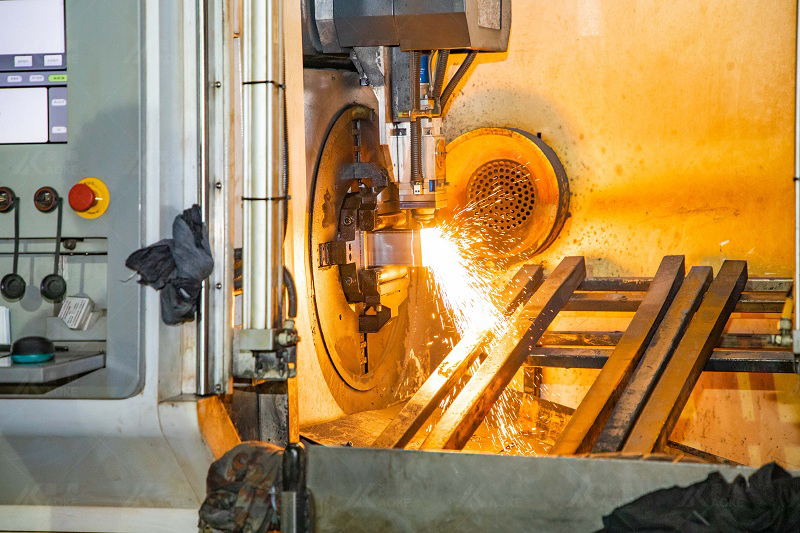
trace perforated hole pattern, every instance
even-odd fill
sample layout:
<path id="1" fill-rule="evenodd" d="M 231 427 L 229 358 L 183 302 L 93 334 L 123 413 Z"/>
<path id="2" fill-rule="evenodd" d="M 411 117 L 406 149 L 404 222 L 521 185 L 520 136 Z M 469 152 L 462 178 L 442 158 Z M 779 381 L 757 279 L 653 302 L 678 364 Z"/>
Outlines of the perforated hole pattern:
<path id="1" fill-rule="evenodd" d="M 524 165 L 516 161 L 503 159 L 487 162 L 475 171 L 468 184 L 468 196 L 470 211 L 485 225 L 497 231 L 509 231 L 518 229 L 530 219 L 535 200 L 534 187 L 530 174 Z"/>

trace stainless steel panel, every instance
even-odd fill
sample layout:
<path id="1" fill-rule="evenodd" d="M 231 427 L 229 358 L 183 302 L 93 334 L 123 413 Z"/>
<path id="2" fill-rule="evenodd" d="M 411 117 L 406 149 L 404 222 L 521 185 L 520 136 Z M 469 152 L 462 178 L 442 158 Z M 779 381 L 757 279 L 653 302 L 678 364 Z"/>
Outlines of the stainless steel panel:
<path id="1" fill-rule="evenodd" d="M 31 364 L 16 364 L 11 361 L 9 356 L 0 357 L 0 383 L 29 384 L 44 384 L 78 375 L 105 367 L 105 354 L 101 352 L 93 352 L 91 353 L 74 353 L 56 354 L 53 360 L 45 363 Z"/>
<path id="2" fill-rule="evenodd" d="M 439 452 L 423 452 L 312 446 L 308 450 L 307 484 L 314 498 L 317 531 L 375 531 L 390 532 L 435 531 L 440 532 L 473 531 L 514 532 L 523 531 L 572 532 L 595 531 L 602 527 L 601 518 L 617 507 L 651 491 L 676 485 L 686 485 L 703 480 L 710 472 L 717 471 L 730 480 L 738 474 L 749 475 L 751 468 L 634 460 L 544 457 L 517 457 Z"/>

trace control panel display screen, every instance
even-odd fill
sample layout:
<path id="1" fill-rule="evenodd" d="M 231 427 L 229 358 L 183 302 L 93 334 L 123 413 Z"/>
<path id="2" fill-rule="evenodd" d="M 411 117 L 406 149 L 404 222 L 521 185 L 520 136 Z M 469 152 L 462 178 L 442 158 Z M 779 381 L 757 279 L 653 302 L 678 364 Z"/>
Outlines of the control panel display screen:
<path id="1" fill-rule="evenodd" d="M 64 0 L 0 0 L 0 144 L 67 143 L 67 78 L 65 12 Z"/>
<path id="2" fill-rule="evenodd" d="M 65 51 L 65 28 L 63 0 L 0 0 L 0 56 L 51 55 L 63 55 Z M 50 62 L 57 62 L 57 58 L 50 58 Z"/>
<path id="3" fill-rule="evenodd" d="M 19 143 L 47 143 L 48 136 L 47 88 L 25 88 L 23 89 L 8 89 L 0 90 L 0 143 L 4 144 Z"/>

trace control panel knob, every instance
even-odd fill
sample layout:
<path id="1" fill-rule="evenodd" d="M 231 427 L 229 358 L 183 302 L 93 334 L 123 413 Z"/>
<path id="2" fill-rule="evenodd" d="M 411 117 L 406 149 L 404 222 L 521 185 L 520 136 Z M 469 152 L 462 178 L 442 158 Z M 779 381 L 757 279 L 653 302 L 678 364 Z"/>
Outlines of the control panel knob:
<path id="1" fill-rule="evenodd" d="M 80 213 L 88 211 L 97 204 L 98 200 L 93 189 L 88 185 L 84 183 L 78 183 L 71 188 L 68 195 L 68 201 L 71 208 L 75 211 Z"/>
<path id="2" fill-rule="evenodd" d="M 54 303 L 58 303 L 62 301 L 66 293 L 67 287 L 64 278 L 57 274 L 48 274 L 42 281 L 40 287 L 40 291 L 43 298 Z"/>
<path id="3" fill-rule="evenodd" d="M 0 213 L 5 213 L 11 211 L 15 206 L 15 201 L 16 197 L 14 193 L 10 188 L 6 187 L 0 187 Z"/>
<path id="4" fill-rule="evenodd" d="M 0 292 L 8 301 L 18 301 L 24 296 L 26 289 L 26 283 L 20 275 L 16 273 L 10 273 L 5 275 L 0 282 Z"/>
<path id="5" fill-rule="evenodd" d="M 34 204 L 37 210 L 44 213 L 49 213 L 56 209 L 57 206 L 58 194 L 52 187 L 46 186 L 37 190 L 34 195 Z"/>
<path id="6" fill-rule="evenodd" d="M 0 213 L 7 213 L 14 210 L 14 236 L 13 271 L 3 277 L 0 281 L 0 293 L 6 299 L 10 301 L 18 301 L 24 296 L 26 289 L 26 282 L 18 273 L 19 254 L 20 242 L 20 200 L 10 187 L 0 187 Z"/>

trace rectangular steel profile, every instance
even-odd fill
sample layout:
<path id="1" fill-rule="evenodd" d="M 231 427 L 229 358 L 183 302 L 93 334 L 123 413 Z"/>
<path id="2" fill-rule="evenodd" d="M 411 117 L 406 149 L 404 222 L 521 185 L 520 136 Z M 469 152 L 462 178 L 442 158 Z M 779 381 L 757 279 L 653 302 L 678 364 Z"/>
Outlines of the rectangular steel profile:
<path id="1" fill-rule="evenodd" d="M 573 292 L 586 277 L 585 262 L 582 257 L 568 257 L 563 260 L 541 286 L 516 320 L 517 332 L 522 338 L 509 353 L 498 350 L 490 354 L 444 414 L 421 446 L 426 450 L 449 449 L 462 449 L 475 431 L 526 359 L 529 351 L 566 303 Z"/>
<path id="2" fill-rule="evenodd" d="M 564 311 L 582 312 L 635 312 L 642 303 L 645 293 L 641 291 L 624 290 L 616 292 L 596 291 L 575 293 L 564 309 Z M 744 292 L 735 308 L 735 312 L 742 313 L 765 313 L 776 314 L 781 313 L 786 298 L 786 294 L 773 291 L 767 292 Z"/>
<path id="3" fill-rule="evenodd" d="M 592 449 L 593 453 L 620 451 L 636 420 L 679 343 L 713 278 L 713 271 L 710 266 L 692 267 L 644 354 L 631 379 L 613 410 L 610 418 L 603 429 Z"/>
<path id="4" fill-rule="evenodd" d="M 623 336 L 560 436 L 550 453 L 556 455 L 569 455 L 588 452 L 608 419 L 619 395 L 625 386 L 664 316 L 673 298 L 679 289 L 685 275 L 685 261 L 683 256 L 667 256 L 663 259 L 647 293 Z"/>
<path id="5" fill-rule="evenodd" d="M 570 331 L 548 331 L 541 338 L 538 346 L 551 347 L 555 346 L 564 347 L 572 346 L 583 347 L 615 347 L 623 335 L 623 331 L 604 331 L 592 332 Z M 728 349 L 769 350 L 779 352 L 780 348 L 770 341 L 772 334 L 762 333 L 747 333 L 743 334 L 722 334 L 717 348 Z"/>
<path id="6" fill-rule="evenodd" d="M 652 278 L 642 277 L 605 277 L 593 278 L 587 277 L 578 289 L 580 291 L 647 291 L 652 281 Z M 793 280 L 790 278 L 749 278 L 745 287 L 744 292 L 777 292 L 785 295 L 791 291 L 793 286 Z"/>
<path id="7" fill-rule="evenodd" d="M 641 413 L 622 450 L 627 453 L 647 453 L 662 449 L 680 415 L 730 316 L 734 309 L 747 280 L 747 263 L 743 261 L 725 261 L 716 278 L 712 283 L 705 297 Z"/>
<path id="8" fill-rule="evenodd" d="M 444 397 L 448 394 L 463 375 L 494 337 L 493 330 L 484 330 L 469 333 L 461 339 L 412 397 L 398 414 L 374 442 L 372 446 L 380 448 L 404 448 L 425 423 Z M 506 286 L 501 296 L 504 315 L 509 316 L 528 301 L 542 282 L 543 272 L 541 266 L 523 265 L 514 277 Z"/>
<path id="9" fill-rule="evenodd" d="M 794 353 L 790 350 L 737 350 L 715 349 L 711 357 L 707 362 L 703 370 L 707 372 L 734 372 L 795 374 L 794 363 Z M 544 347 L 532 349 L 525 364 L 529 367 L 583 369 L 601 369 L 607 361 L 611 350 L 607 348 L 587 347 L 574 347 Z"/>

